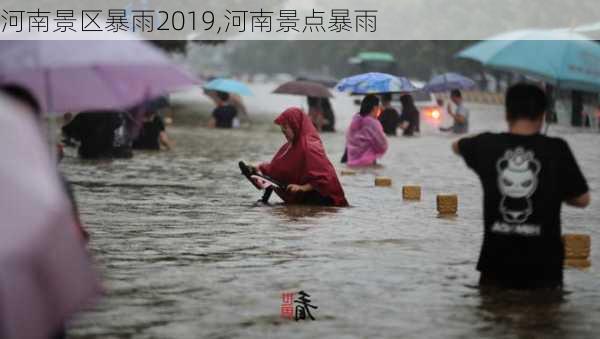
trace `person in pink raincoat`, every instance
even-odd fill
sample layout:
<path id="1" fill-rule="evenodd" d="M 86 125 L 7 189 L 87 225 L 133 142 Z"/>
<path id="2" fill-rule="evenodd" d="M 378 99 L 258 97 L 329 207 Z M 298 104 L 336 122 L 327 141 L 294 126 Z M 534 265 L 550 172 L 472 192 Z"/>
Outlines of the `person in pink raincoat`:
<path id="1" fill-rule="evenodd" d="M 354 116 L 346 137 L 346 155 L 342 161 L 346 160 L 348 166 L 367 166 L 374 165 L 378 159 L 384 155 L 388 148 L 387 140 L 382 126 L 377 117 L 380 112 L 380 101 L 378 97 L 374 95 L 368 95 L 362 100 L 360 112 Z"/>

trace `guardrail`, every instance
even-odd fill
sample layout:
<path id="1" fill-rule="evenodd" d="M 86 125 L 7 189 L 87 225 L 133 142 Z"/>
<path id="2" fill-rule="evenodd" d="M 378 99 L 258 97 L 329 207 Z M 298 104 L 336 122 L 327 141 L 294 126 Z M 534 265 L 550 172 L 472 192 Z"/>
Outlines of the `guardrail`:
<path id="1" fill-rule="evenodd" d="M 465 101 L 475 103 L 483 104 L 502 105 L 504 104 L 504 93 L 495 93 L 480 91 L 465 91 L 462 93 Z M 449 94 L 438 95 L 445 100 L 449 100 Z"/>

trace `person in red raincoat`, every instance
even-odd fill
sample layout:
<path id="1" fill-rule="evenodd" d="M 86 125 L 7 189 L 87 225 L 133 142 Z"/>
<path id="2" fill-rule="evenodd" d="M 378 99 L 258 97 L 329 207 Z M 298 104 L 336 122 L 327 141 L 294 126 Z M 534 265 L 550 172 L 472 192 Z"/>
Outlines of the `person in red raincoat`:
<path id="1" fill-rule="evenodd" d="M 279 125 L 288 142 L 282 146 L 270 162 L 261 164 L 258 168 L 259 171 L 275 179 L 288 185 L 286 190 L 276 188 L 275 192 L 288 204 L 302 204 L 336 206 L 349 206 L 343 190 L 339 181 L 334 167 L 328 159 L 319 135 L 308 115 L 298 108 L 290 108 L 285 111 L 275 120 L 275 124 Z"/>

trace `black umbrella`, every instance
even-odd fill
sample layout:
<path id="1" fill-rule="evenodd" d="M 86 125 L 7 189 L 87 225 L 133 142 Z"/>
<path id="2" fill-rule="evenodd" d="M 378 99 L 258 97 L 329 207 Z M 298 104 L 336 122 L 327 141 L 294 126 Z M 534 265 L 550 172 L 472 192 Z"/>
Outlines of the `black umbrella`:
<path id="1" fill-rule="evenodd" d="M 332 93 L 325 86 L 315 82 L 305 81 L 290 81 L 279 86 L 273 93 L 279 94 L 298 95 L 310 97 L 323 98 L 329 98 L 333 97 Z"/>

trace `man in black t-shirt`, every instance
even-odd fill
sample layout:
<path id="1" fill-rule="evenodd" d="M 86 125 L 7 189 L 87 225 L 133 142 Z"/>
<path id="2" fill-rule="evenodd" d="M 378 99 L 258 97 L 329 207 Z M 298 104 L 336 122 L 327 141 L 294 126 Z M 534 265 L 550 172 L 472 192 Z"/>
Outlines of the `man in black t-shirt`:
<path id="1" fill-rule="evenodd" d="M 173 149 L 173 143 L 167 134 L 163 118 L 155 112 L 151 111 L 146 114 L 143 125 L 137 138 L 133 144 L 133 148 L 139 150 L 153 150 L 157 151 L 161 149 L 161 145 L 168 150 Z"/>
<path id="2" fill-rule="evenodd" d="M 586 208 L 590 200 L 588 185 L 567 143 L 562 139 L 549 137 L 539 134 L 542 128 L 547 102 L 544 92 L 534 85 L 518 84 L 509 89 L 506 96 L 506 110 L 509 132 L 500 134 L 488 133 L 462 139 L 453 144 L 453 149 L 480 178 L 484 193 L 484 239 L 477 267 L 481 273 L 480 284 L 511 288 L 541 288 L 562 286 L 564 250 L 561 240 L 561 208 L 563 202 L 576 207 Z"/>
<path id="3" fill-rule="evenodd" d="M 212 118 L 209 124 L 209 127 L 224 128 L 231 128 L 235 127 L 234 122 L 236 118 L 238 113 L 236 108 L 229 103 L 229 94 L 224 92 L 217 92 L 216 97 L 217 106 L 212 114 Z"/>

